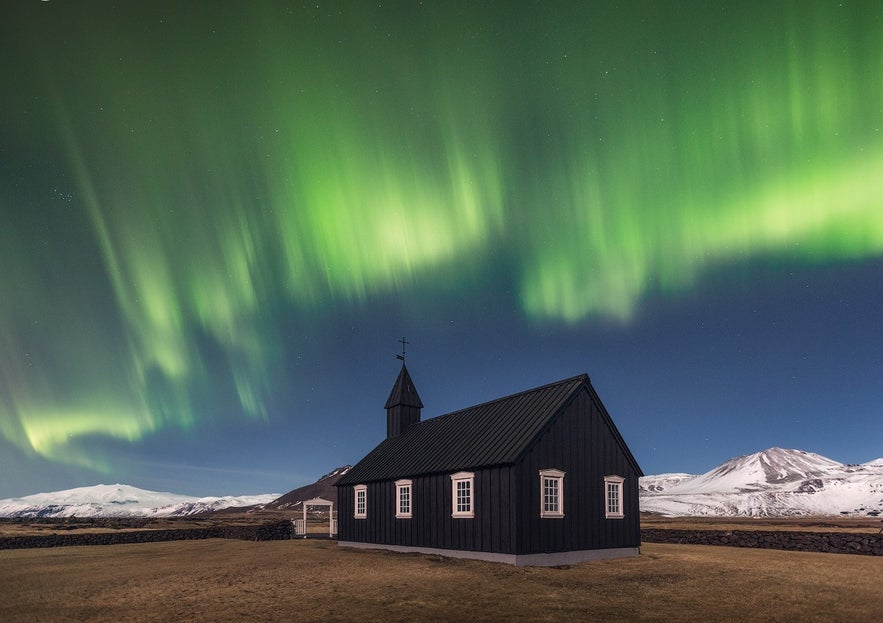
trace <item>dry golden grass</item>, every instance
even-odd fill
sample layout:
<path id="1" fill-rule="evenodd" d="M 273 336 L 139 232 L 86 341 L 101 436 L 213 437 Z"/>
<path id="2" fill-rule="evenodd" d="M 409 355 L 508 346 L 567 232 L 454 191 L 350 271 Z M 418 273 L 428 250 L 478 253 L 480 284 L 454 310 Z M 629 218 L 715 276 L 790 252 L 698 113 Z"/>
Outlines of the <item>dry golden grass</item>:
<path id="1" fill-rule="evenodd" d="M 506 565 L 418 555 L 344 549 L 327 540 L 254 542 L 211 540 L 124 545 L 0 551 L 0 621 L 461 621 L 581 621 L 604 620 L 645 621 L 879 621 L 883 608 L 883 559 L 876 557 L 680 545 L 645 544 L 639 558 L 594 562 L 562 569 L 517 568 Z"/>

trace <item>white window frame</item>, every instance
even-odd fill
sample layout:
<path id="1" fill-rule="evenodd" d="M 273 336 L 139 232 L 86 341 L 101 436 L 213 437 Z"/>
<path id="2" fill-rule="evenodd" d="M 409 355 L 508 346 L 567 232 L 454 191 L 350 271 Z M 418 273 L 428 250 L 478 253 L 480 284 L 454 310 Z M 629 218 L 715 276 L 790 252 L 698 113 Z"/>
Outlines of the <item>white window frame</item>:
<path id="1" fill-rule="evenodd" d="M 403 519 L 410 519 L 413 515 L 413 488 L 411 479 L 402 479 L 395 482 L 396 488 L 396 518 Z M 403 502 L 407 502 L 407 509 L 404 508 Z"/>
<path id="2" fill-rule="evenodd" d="M 354 519 L 367 519 L 367 485 L 356 485 L 354 488 Z M 360 492 L 362 495 L 362 508 L 360 513 L 359 506 L 359 502 Z"/>
<path id="3" fill-rule="evenodd" d="M 474 473 L 470 472 L 458 472 L 450 476 L 452 484 L 452 518 L 473 518 L 475 513 L 475 496 Z M 463 490 L 461 483 L 464 487 L 468 487 L 468 505 L 458 504 L 458 492 Z M 468 509 L 457 509 L 463 506 L 468 506 Z"/>
<path id="4" fill-rule="evenodd" d="M 623 497 L 624 489 L 623 485 L 625 478 L 615 475 L 610 475 L 604 477 L 604 500 L 605 518 L 610 519 L 624 519 L 624 501 Z M 616 492 L 616 503 L 614 507 L 611 503 L 613 500 L 611 495 L 612 490 Z"/>
<path id="5" fill-rule="evenodd" d="M 544 469 L 539 471 L 540 499 L 540 514 L 541 518 L 564 518 L 564 480 L 565 472 L 557 469 Z M 554 509 L 547 509 L 546 500 L 546 488 L 547 482 L 554 483 L 557 490 L 557 503 Z"/>

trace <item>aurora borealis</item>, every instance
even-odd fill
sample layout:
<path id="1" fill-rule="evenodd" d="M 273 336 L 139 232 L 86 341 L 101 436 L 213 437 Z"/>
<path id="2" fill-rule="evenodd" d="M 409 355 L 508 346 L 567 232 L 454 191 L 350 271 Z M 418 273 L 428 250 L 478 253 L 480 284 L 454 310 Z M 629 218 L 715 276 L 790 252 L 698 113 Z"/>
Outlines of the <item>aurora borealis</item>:
<path id="1" fill-rule="evenodd" d="M 115 479 L 146 488 L 210 494 L 285 490 L 362 456 L 383 434 L 383 400 L 395 376 L 395 338 L 409 336 L 409 366 L 426 404 L 426 417 L 587 370 L 646 473 L 704 469 L 737 454 L 773 445 L 800 447 L 849 462 L 880 455 L 883 347 L 883 8 L 878 2 L 584 2 L 569 3 L 15 2 L 0 8 L 0 215 L 0 497 Z"/>

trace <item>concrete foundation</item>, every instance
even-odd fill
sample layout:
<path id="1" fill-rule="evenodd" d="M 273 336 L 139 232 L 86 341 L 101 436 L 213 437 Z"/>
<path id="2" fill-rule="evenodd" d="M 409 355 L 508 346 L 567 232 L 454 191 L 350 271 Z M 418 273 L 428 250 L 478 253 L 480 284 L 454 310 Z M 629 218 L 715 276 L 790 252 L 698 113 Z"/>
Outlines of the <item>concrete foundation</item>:
<path id="1" fill-rule="evenodd" d="M 520 555 L 490 552 L 404 546 L 370 543 L 340 541 L 339 546 L 366 549 L 379 549 L 398 552 L 430 554 L 454 558 L 481 560 L 523 566 L 562 566 L 597 560 L 602 560 L 638 556 L 640 552 L 640 547 L 626 548 L 617 548 Z"/>

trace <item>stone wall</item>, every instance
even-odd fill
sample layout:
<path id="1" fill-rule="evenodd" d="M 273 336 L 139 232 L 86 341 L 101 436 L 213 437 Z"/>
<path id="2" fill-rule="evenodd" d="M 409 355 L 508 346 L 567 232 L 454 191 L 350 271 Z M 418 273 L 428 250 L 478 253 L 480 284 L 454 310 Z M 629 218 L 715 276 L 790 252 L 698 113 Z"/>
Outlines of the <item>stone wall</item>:
<path id="1" fill-rule="evenodd" d="M 866 533 L 786 531 L 641 529 L 641 541 L 647 543 L 694 544 L 802 551 L 876 555 L 883 556 L 883 535 Z M 286 519 L 265 524 L 175 528 L 171 529 L 124 529 L 119 531 L 94 533 L 54 533 L 46 535 L 0 537 L 0 550 L 7 549 L 39 548 L 65 546 L 100 545 L 220 538 L 259 541 L 292 539 L 294 535 L 292 523 Z"/>
<path id="2" fill-rule="evenodd" d="M 0 537 L 0 550 L 7 549 L 39 548 L 65 546 L 92 545 L 102 545 L 219 538 L 260 541 L 289 539 L 293 537 L 293 527 L 290 521 L 284 520 L 271 523 L 254 525 L 197 527 L 169 529 L 146 530 L 127 530 L 115 532 L 53 534 L 43 535 Z"/>
<path id="3" fill-rule="evenodd" d="M 883 536 L 867 533 L 782 531 L 756 531 L 752 530 L 738 531 L 657 529 L 641 529 L 641 542 L 688 544 L 694 544 L 802 551 L 876 555 L 883 555 Z"/>

